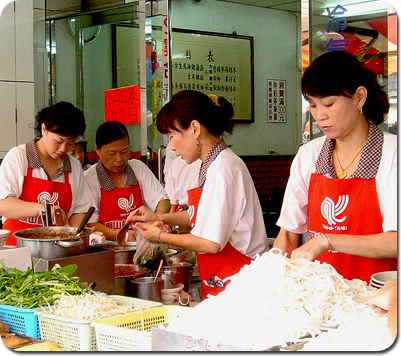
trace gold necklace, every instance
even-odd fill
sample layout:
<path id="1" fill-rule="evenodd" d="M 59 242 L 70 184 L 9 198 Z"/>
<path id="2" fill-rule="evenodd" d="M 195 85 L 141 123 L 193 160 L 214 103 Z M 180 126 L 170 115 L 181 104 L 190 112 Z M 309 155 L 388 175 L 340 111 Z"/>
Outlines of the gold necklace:
<path id="1" fill-rule="evenodd" d="M 346 171 L 353 163 L 357 157 L 361 152 L 365 145 L 367 141 L 367 139 L 354 157 L 349 165 L 344 169 L 341 164 L 338 154 L 338 145 L 336 148 L 336 153 L 337 159 L 341 169 L 342 170 L 336 173 L 339 179 L 343 179 L 347 176 L 347 172 Z"/>

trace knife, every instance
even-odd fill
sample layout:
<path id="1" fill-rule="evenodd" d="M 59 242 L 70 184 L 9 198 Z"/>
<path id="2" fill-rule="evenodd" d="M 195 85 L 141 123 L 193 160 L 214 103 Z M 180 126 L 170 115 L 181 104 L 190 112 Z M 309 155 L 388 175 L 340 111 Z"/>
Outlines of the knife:
<path id="1" fill-rule="evenodd" d="M 48 200 L 46 200 L 44 206 L 45 204 L 45 213 L 46 227 L 51 227 L 52 225 L 51 207 L 51 206 Z"/>

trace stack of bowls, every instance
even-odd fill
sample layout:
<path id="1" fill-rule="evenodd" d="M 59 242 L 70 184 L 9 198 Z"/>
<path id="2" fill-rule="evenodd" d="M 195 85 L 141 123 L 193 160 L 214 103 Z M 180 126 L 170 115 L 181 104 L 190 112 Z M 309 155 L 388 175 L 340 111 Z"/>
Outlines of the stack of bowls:
<path id="1" fill-rule="evenodd" d="M 3 247 L 10 232 L 9 230 L 0 229 L 0 249 L 3 249 Z"/>
<path id="2" fill-rule="evenodd" d="M 179 283 L 178 284 L 170 288 L 165 289 L 163 288 L 161 292 L 162 292 L 162 302 L 165 304 L 170 304 L 174 302 L 174 301 L 178 299 L 179 293 L 183 290 L 184 286 L 183 284 Z"/>
<path id="3" fill-rule="evenodd" d="M 384 271 L 386 272 L 382 272 L 376 273 L 371 276 L 370 285 L 371 286 L 378 289 L 383 287 L 387 280 L 397 278 L 397 271 Z"/>

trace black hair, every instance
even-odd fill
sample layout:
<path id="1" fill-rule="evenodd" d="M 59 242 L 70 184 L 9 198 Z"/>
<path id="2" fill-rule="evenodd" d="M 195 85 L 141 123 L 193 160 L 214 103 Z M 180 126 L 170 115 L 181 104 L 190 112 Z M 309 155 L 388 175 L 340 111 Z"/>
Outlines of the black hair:
<path id="1" fill-rule="evenodd" d="M 91 163 L 88 158 L 87 155 L 87 141 L 79 141 L 81 142 L 76 142 L 75 145 L 80 145 L 82 147 L 84 154 L 84 164 L 89 164 Z"/>
<path id="2" fill-rule="evenodd" d="M 304 72 L 301 82 L 301 89 L 304 97 L 311 96 L 322 98 L 329 96 L 345 96 L 349 97 L 355 93 L 358 87 L 362 86 L 366 88 L 367 92 L 367 98 L 363 108 L 363 112 L 366 118 L 370 120 L 377 125 L 383 122 L 390 106 L 388 96 L 379 83 L 375 74 L 371 69 L 364 67 L 364 64 L 351 54 L 343 51 L 327 52 L 316 58 L 308 68 Z"/>
<path id="3" fill-rule="evenodd" d="M 96 135 L 95 142 L 98 149 L 99 149 L 104 145 L 108 144 L 121 139 L 127 137 L 129 143 L 129 135 L 126 127 L 122 123 L 115 121 L 107 121 L 99 126 L 97 130 Z"/>
<path id="4" fill-rule="evenodd" d="M 58 103 L 45 108 L 41 109 L 36 116 L 36 120 L 35 131 L 38 138 L 42 136 L 42 125 L 43 123 L 48 131 L 64 136 L 70 136 L 74 138 L 84 134 L 86 127 L 85 118 L 81 110 L 77 109 L 71 102 L 60 101 Z"/>
<path id="5" fill-rule="evenodd" d="M 226 132 L 232 135 L 234 124 L 232 118 L 234 114 L 233 106 L 229 101 L 222 97 L 218 97 L 217 101 L 217 105 L 205 94 L 201 92 L 192 90 L 183 90 L 174 95 L 170 101 L 160 110 L 157 116 L 156 123 L 158 129 L 162 134 L 166 134 L 172 130 L 179 131 L 188 129 L 192 121 L 196 120 L 207 129 L 209 133 L 215 136 L 219 136 Z"/>

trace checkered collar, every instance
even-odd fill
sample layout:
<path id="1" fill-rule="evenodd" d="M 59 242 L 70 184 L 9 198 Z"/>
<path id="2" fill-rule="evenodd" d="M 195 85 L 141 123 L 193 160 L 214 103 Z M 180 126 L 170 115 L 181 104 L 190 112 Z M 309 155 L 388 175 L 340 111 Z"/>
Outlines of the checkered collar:
<path id="1" fill-rule="evenodd" d="M 207 171 L 210 165 L 218 156 L 223 150 L 227 148 L 227 146 L 223 139 L 220 139 L 212 148 L 207 155 L 206 159 L 202 162 L 199 173 L 198 180 L 198 189 L 202 189 L 204 185 L 206 178 Z"/>
<path id="2" fill-rule="evenodd" d="M 99 183 L 102 189 L 108 192 L 111 191 L 116 188 L 116 187 L 109 176 L 103 164 L 100 160 L 96 166 L 96 170 L 98 177 Z M 137 180 L 133 170 L 129 164 L 127 164 L 125 171 L 127 179 L 126 178 L 126 183 L 125 187 L 127 187 L 132 186 L 137 184 Z"/>
<path id="3" fill-rule="evenodd" d="M 384 139 L 384 134 L 373 122 L 369 121 L 369 129 L 368 138 L 364 147 L 362 153 L 357 169 L 349 178 L 359 177 L 365 179 L 373 179 L 377 174 L 382 154 L 382 150 Z M 324 174 L 328 173 L 332 178 L 338 178 L 334 168 L 332 159 L 333 155 L 333 151 L 335 144 L 335 140 L 326 138 L 316 163 L 316 173 L 320 174 Z"/>
<path id="4" fill-rule="evenodd" d="M 26 152 L 28 164 L 32 169 L 38 168 L 42 168 L 48 177 L 49 181 L 51 179 L 41 161 L 37 149 L 35 139 L 26 144 Z M 65 153 L 62 157 L 62 161 L 60 167 L 56 172 L 53 177 L 53 179 L 57 178 L 65 173 L 71 173 L 72 169 L 69 155 Z"/>

